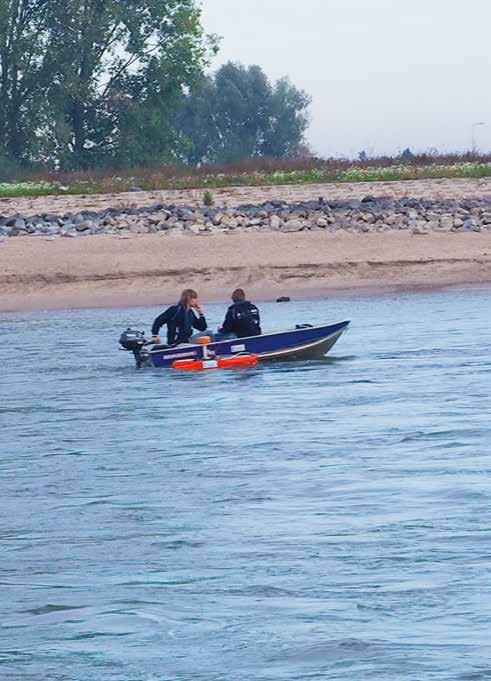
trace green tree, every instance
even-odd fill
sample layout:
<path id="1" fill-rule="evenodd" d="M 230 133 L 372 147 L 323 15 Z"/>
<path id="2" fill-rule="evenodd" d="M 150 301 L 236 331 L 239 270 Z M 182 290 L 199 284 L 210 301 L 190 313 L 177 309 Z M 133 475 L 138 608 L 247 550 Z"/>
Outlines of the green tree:
<path id="1" fill-rule="evenodd" d="M 34 131 L 40 125 L 44 98 L 51 81 L 51 75 L 46 53 L 46 45 L 50 16 L 50 0 L 0 0 L 0 156 L 4 155 L 8 160 L 26 163 L 32 158 L 36 144 Z"/>
<path id="2" fill-rule="evenodd" d="M 170 112 L 186 86 L 190 86 L 201 73 L 216 45 L 214 38 L 205 36 L 200 23 L 200 11 L 193 0 L 70 0 L 59 3 L 58 26 L 60 39 L 56 43 L 63 41 L 64 55 L 53 100 L 58 103 L 56 119 L 68 124 L 69 138 L 58 135 L 56 141 L 68 166 L 88 167 L 113 161 L 124 164 L 166 161 L 172 158 L 174 142 L 169 124 Z M 67 32 L 66 17 L 67 7 L 72 22 Z M 61 132 L 66 131 L 66 125 L 60 125 Z"/>
<path id="3" fill-rule="evenodd" d="M 42 161 L 68 168 L 86 168 L 114 162 L 123 163 L 160 159 L 172 157 L 175 135 L 168 124 L 171 108 L 175 106 L 185 87 L 190 87 L 203 70 L 216 47 L 216 38 L 204 35 L 200 22 L 200 11 L 194 0 L 0 0 L 0 152 L 17 159 Z"/>
<path id="4" fill-rule="evenodd" d="M 245 67 L 239 64 L 227 63 L 219 69 L 213 77 L 209 77 L 200 82 L 186 98 L 177 118 L 177 126 L 180 132 L 185 158 L 188 163 L 225 163 L 242 159 L 266 156 L 281 158 L 293 156 L 303 143 L 304 135 L 308 122 L 308 107 L 311 101 L 306 93 L 296 88 L 285 78 L 271 84 L 259 66 Z"/>

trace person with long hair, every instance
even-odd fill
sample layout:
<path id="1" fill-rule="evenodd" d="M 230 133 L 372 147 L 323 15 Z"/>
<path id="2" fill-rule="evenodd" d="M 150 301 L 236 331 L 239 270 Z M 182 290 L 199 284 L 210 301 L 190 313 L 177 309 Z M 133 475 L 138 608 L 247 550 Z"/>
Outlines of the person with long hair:
<path id="1" fill-rule="evenodd" d="M 196 291 L 192 289 L 185 289 L 182 293 L 178 303 L 170 307 L 158 316 L 154 321 L 152 327 L 152 343 L 156 344 L 160 343 L 159 332 L 163 325 L 167 324 L 167 345 L 176 345 L 182 343 L 188 343 L 193 333 L 193 329 L 203 332 L 207 329 L 207 322 L 202 308 L 198 300 L 198 295 Z"/>

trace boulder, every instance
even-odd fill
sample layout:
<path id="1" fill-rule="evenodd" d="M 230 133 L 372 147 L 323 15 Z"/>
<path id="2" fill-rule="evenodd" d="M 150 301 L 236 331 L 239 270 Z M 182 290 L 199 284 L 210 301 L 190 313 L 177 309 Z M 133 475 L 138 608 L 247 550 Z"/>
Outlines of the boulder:
<path id="1" fill-rule="evenodd" d="M 270 217 L 269 221 L 269 225 L 270 229 L 276 231 L 280 229 L 282 225 L 282 221 L 280 217 L 278 215 L 274 214 Z"/>
<path id="2" fill-rule="evenodd" d="M 201 230 L 206 228 L 202 225 L 198 223 L 192 223 L 194 224 L 186 225 L 186 231 L 188 231 L 194 234 L 199 234 Z"/>
<path id="3" fill-rule="evenodd" d="M 304 227 L 304 223 L 297 219 L 289 219 L 282 227 L 282 231 L 287 232 L 294 232 L 301 231 Z"/>
<path id="4" fill-rule="evenodd" d="M 7 228 L 8 227 L 12 227 L 14 231 L 15 230 L 24 230 L 26 227 L 26 222 L 23 218 L 17 217 L 13 217 L 9 219 L 8 219 L 6 223 Z"/>
<path id="5" fill-rule="evenodd" d="M 92 220 L 88 219 L 84 219 L 81 223 L 77 223 L 75 229 L 80 232 L 94 228 L 97 224 Z"/>
<path id="6" fill-rule="evenodd" d="M 454 226 L 454 220 L 453 216 L 446 215 L 442 216 L 441 216 L 439 221 L 439 225 L 442 230 L 451 230 Z"/>
<path id="7" fill-rule="evenodd" d="M 213 216 L 212 221 L 213 225 L 218 226 L 221 224 L 224 217 L 224 214 L 220 212 L 218 212 Z"/>

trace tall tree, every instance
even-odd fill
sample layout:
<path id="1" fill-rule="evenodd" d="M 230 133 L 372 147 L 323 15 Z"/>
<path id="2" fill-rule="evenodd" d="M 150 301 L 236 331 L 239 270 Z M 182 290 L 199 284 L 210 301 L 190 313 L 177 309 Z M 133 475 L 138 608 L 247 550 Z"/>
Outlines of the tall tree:
<path id="1" fill-rule="evenodd" d="M 285 77 L 272 84 L 259 66 L 245 67 L 239 64 L 227 63 L 218 70 L 215 75 L 202 80 L 185 99 L 184 104 L 178 115 L 177 125 L 184 143 L 186 160 L 190 163 L 222 163 L 248 158 L 267 156 L 282 158 L 294 155 L 303 142 L 305 132 L 308 122 L 308 107 L 311 101 L 306 93 L 296 88 Z"/>
<path id="2" fill-rule="evenodd" d="M 26 160 L 42 160 L 66 167 L 85 168 L 128 158 L 135 159 L 152 134 L 152 148 L 158 152 L 155 156 L 168 156 L 171 145 L 169 126 L 165 124 L 169 116 L 169 107 L 201 73 L 216 45 L 216 39 L 204 35 L 200 22 L 200 11 L 195 0 L 0 0 L 0 101 L 0 144 L 9 156 Z M 128 155 L 128 142 L 135 146 Z"/>
<path id="3" fill-rule="evenodd" d="M 50 15 L 50 0 L 0 0 L 0 155 L 22 162 L 28 161 L 33 151 L 34 141 L 34 132 L 42 116 L 40 109 L 43 104 L 43 96 L 50 84 L 50 72 L 46 57 L 46 44 Z"/>
<path id="4" fill-rule="evenodd" d="M 60 3 L 56 26 L 63 49 L 58 88 L 62 97 L 55 92 L 52 100 L 62 104 L 57 116 L 68 123 L 69 139 L 56 137 L 66 164 L 86 167 L 114 160 L 126 163 L 145 162 L 150 148 L 155 158 L 166 161 L 172 152 L 169 127 L 166 123 L 171 105 L 202 71 L 215 47 L 215 39 L 205 36 L 200 24 L 200 12 L 194 0 L 69 0 Z M 67 8 L 71 21 L 67 28 L 66 16 Z"/>

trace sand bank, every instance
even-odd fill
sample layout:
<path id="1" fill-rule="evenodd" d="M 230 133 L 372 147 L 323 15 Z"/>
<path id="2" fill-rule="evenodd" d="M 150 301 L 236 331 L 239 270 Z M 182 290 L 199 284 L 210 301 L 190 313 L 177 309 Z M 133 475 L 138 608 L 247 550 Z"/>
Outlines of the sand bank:
<path id="1" fill-rule="evenodd" d="M 390 291 L 398 288 L 433 287 L 460 284 L 486 284 L 491 282 L 491 232 L 479 233 L 434 233 L 421 235 L 399 232 L 360 234 L 339 232 L 244 233 L 171 238 L 156 234 L 138 235 L 128 238 L 106 235 L 48 241 L 38 237 L 22 237 L 6 239 L 0 245 L 0 307 L 2 311 L 162 304 L 174 301 L 179 290 L 188 286 L 196 287 L 204 300 L 226 300 L 232 287 L 241 285 L 256 299 L 272 299 L 280 295 L 296 297 L 321 296 L 358 289 Z"/>

